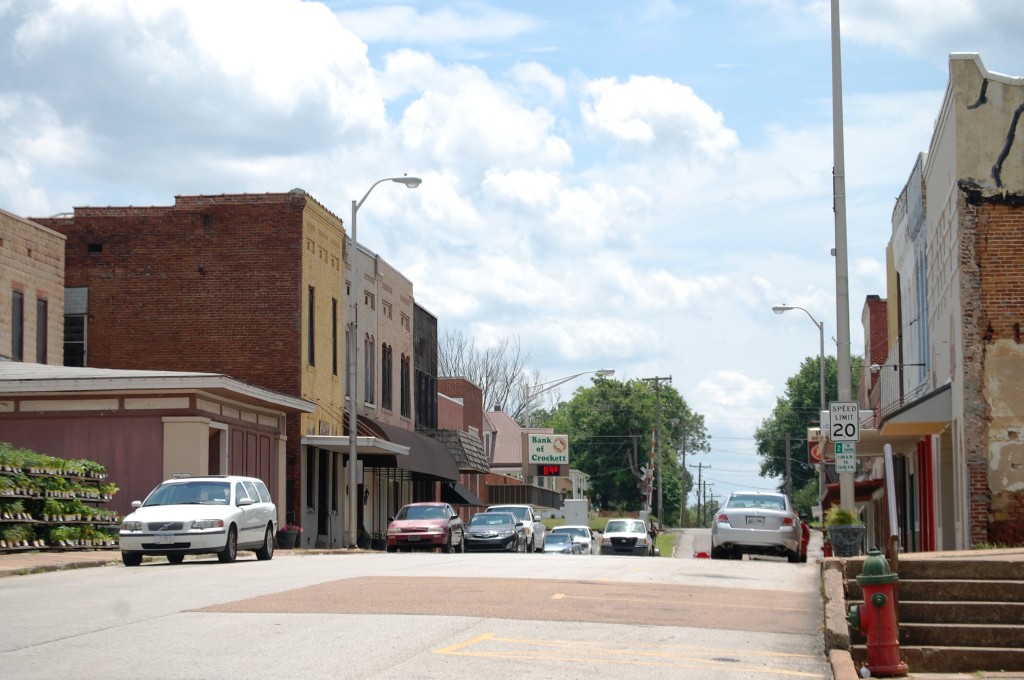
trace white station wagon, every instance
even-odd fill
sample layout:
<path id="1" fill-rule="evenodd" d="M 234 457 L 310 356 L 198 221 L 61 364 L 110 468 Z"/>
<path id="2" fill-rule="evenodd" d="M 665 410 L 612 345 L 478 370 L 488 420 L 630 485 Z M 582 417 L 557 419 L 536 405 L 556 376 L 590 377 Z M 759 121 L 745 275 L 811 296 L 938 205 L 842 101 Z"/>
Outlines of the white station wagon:
<path id="1" fill-rule="evenodd" d="M 154 489 L 143 501 L 132 501 L 134 511 L 123 519 L 119 533 L 122 562 L 129 567 L 140 566 L 144 556 L 166 556 L 171 564 L 181 563 L 187 554 L 216 554 L 220 562 L 234 562 L 239 550 L 254 550 L 259 561 L 272 559 L 277 525 L 277 509 L 266 486 L 259 478 L 236 476 L 203 476 L 167 480 Z"/>

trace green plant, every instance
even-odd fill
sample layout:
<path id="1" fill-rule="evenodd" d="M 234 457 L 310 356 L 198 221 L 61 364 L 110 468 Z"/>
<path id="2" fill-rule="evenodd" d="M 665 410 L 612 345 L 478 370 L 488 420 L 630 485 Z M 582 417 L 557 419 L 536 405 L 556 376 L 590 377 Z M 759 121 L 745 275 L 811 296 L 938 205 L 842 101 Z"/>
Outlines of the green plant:
<path id="1" fill-rule="evenodd" d="M 856 514 L 838 505 L 833 505 L 826 514 L 824 522 L 826 526 L 851 525 L 860 524 Z"/>

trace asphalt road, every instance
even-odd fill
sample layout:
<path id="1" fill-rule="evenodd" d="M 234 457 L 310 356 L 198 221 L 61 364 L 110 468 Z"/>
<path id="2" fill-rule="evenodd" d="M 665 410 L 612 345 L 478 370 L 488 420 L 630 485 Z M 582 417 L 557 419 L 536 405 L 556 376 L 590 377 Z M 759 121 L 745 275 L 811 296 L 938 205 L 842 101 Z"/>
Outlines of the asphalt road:
<path id="1" fill-rule="evenodd" d="M 388 554 L 282 555 L 261 563 L 245 552 L 239 562 L 226 566 L 204 557 L 175 566 L 158 562 L 131 569 L 118 566 L 0 578 L 0 611 L 6 627 L 0 639 L 0 679 L 101 678 L 105 680 L 222 678 L 238 675 L 262 678 L 637 678 L 832 678 L 822 650 L 820 582 L 816 565 L 764 560 L 724 561 L 601 556 Z"/>

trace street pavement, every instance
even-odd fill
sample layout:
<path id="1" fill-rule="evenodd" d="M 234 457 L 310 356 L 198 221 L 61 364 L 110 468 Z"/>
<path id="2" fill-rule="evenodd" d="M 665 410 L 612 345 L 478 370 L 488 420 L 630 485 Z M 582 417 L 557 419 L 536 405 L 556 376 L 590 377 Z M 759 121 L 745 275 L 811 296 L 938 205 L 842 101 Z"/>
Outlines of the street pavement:
<path id="1" fill-rule="evenodd" d="M 119 550 L 98 550 L 62 551 L 38 551 L 28 550 L 0 553 L 0 577 L 28 577 L 39 573 L 107 566 L 121 567 Z M 676 530 L 672 557 L 679 559 L 705 559 L 710 552 L 710 537 L 707 530 Z M 1024 679 L 1024 672 L 978 672 L 967 674 L 909 674 L 907 678 L 920 680 L 1015 679 Z M 856 680 L 860 677 L 848 652 L 841 650 L 832 650 L 829 659 L 835 680 Z M 346 554 L 360 554 L 368 551 L 350 549 L 313 551 L 307 550 L 277 550 L 274 559 L 285 559 L 317 553 L 336 555 L 343 559 Z M 808 557 L 812 562 L 821 559 L 821 541 L 819 533 L 814 531 Z M 544 588 L 538 588 L 538 603 L 544 599 Z M 371 588 L 368 592 L 381 593 L 387 590 L 382 588 Z M 390 587 L 397 587 L 397 582 Z"/>

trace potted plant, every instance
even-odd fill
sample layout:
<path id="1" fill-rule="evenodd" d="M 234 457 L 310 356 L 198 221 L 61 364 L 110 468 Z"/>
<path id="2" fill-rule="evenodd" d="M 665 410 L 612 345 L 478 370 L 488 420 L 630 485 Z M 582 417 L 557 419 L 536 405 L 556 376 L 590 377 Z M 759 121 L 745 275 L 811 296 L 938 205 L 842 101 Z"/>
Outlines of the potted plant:
<path id="1" fill-rule="evenodd" d="M 278 547 L 282 549 L 290 549 L 294 548 L 299 537 L 302 532 L 302 525 L 290 524 L 281 525 L 277 533 L 277 539 Z"/>
<path id="2" fill-rule="evenodd" d="M 852 557 L 860 554 L 864 535 L 866 529 L 865 525 L 859 522 L 856 514 L 837 505 L 833 505 L 825 515 L 825 523 L 833 554 L 838 557 Z"/>

